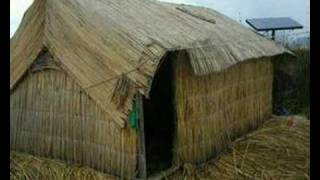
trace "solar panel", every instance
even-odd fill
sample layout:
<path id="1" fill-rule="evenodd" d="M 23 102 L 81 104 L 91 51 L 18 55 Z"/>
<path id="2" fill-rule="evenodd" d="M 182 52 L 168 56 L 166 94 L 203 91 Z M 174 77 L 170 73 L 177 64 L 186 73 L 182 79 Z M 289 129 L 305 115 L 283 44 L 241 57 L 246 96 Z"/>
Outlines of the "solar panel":
<path id="1" fill-rule="evenodd" d="M 252 27 L 256 30 L 259 31 L 278 30 L 295 29 L 299 29 L 303 28 L 303 26 L 294 20 L 290 18 L 284 17 L 280 17 L 278 18 L 263 18 L 247 19 L 246 22 Z"/>

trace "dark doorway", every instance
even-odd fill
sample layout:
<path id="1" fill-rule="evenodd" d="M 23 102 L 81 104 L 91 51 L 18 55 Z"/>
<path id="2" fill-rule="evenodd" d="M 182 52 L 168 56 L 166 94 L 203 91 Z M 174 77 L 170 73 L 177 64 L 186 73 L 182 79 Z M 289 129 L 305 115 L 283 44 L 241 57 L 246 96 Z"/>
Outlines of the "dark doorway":
<path id="1" fill-rule="evenodd" d="M 173 146 L 175 123 L 174 93 L 173 86 L 173 80 L 172 63 L 171 59 L 166 59 L 163 63 L 154 77 L 149 99 L 144 98 L 144 109 L 145 131 L 146 153 L 146 157 L 147 169 L 148 175 L 164 170 L 172 166 L 173 152 Z"/>

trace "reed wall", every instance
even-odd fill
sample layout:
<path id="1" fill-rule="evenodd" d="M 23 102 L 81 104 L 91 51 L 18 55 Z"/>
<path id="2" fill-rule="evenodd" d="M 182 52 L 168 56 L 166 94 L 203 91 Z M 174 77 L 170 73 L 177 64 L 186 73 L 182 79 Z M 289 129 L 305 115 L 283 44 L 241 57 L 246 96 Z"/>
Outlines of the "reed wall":
<path id="1" fill-rule="evenodd" d="M 177 126 L 175 150 L 176 163 L 184 162 L 199 163 L 207 160 L 213 157 L 227 147 L 231 140 L 255 128 L 272 115 L 272 91 L 273 69 L 272 63 L 270 59 L 258 60 L 250 60 L 227 69 L 220 73 L 214 73 L 203 76 L 195 76 L 192 68 L 186 54 L 180 53 L 174 66 L 175 82 L 175 96 L 177 115 Z"/>
<path id="2" fill-rule="evenodd" d="M 137 133 L 129 128 L 122 129 L 111 120 L 106 115 L 88 95 L 84 93 L 74 80 L 69 77 L 62 71 L 45 69 L 46 70 L 29 73 L 10 95 L 10 146 L 11 150 L 29 153 L 33 155 L 47 157 L 88 166 L 107 173 L 129 178 L 135 177 L 137 160 Z"/>

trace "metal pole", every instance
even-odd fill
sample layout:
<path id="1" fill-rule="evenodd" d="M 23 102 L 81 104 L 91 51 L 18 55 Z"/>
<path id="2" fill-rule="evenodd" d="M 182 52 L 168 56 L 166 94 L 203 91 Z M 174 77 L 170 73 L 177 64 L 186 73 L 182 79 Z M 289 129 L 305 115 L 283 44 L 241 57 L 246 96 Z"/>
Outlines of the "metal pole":
<path id="1" fill-rule="evenodd" d="M 272 30 L 272 40 L 275 40 L 275 30 Z"/>

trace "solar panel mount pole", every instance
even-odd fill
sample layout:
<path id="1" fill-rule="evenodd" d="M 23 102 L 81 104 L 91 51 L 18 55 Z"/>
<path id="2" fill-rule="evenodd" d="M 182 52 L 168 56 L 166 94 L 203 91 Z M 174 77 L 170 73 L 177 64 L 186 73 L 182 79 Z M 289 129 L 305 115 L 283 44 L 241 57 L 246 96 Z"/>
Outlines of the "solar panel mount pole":
<path id="1" fill-rule="evenodd" d="M 274 40 L 275 40 L 275 31 L 278 30 L 300 29 L 304 28 L 303 27 L 302 25 L 290 18 L 286 17 L 276 17 L 274 18 L 263 18 L 247 19 L 246 22 L 253 28 L 257 31 L 266 31 L 267 33 L 271 30 L 272 31 L 272 35 L 271 39 Z"/>
<path id="2" fill-rule="evenodd" d="M 275 30 L 272 30 L 272 40 L 275 40 Z"/>

